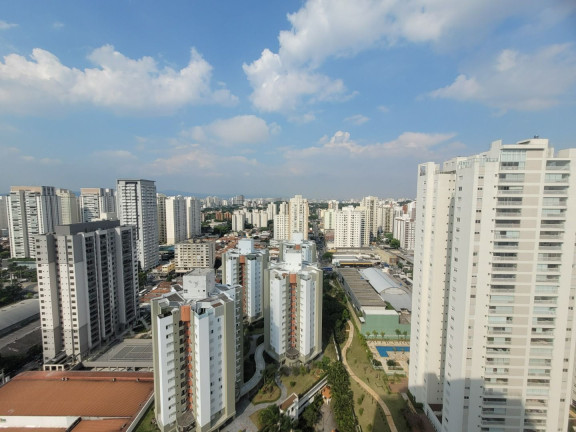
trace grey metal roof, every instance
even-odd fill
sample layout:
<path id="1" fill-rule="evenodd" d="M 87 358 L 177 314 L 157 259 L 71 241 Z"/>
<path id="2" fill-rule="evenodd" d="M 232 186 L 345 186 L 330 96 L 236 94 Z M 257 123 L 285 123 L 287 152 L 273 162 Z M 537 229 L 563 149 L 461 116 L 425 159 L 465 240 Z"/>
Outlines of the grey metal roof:
<path id="1" fill-rule="evenodd" d="M 0 332 L 5 329 L 22 321 L 29 319 L 35 315 L 39 315 L 40 310 L 39 307 L 39 299 L 27 299 L 17 303 L 2 307 L 0 310 Z"/>

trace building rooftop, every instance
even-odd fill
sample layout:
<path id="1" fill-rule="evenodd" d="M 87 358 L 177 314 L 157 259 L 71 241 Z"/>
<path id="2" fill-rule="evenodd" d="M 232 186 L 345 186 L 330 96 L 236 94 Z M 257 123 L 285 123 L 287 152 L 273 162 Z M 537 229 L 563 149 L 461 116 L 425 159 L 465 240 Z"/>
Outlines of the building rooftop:
<path id="1" fill-rule="evenodd" d="M 113 431 L 125 431 L 150 401 L 153 394 L 153 374 L 138 372 L 115 372 L 53 371 L 45 372 L 32 371 L 19 374 L 0 389 L 0 417 L 78 417 L 84 419 L 72 428 L 44 428 L 36 429 L 45 432 L 67 430 L 86 432 L 97 431 L 102 432 Z M 14 427 L 14 431 L 20 430 Z"/>
<path id="2" fill-rule="evenodd" d="M 407 289 L 402 284 L 380 269 L 374 268 L 368 268 L 360 271 L 362 277 L 369 281 L 370 284 L 373 288 L 380 296 L 384 300 L 388 302 L 397 310 L 404 309 L 411 310 L 411 306 L 412 300 L 411 295 Z"/>
<path id="3" fill-rule="evenodd" d="M 338 271 L 344 279 L 346 284 L 350 289 L 352 294 L 358 303 L 360 307 L 368 307 L 368 306 L 385 308 L 385 301 L 381 298 L 368 281 L 362 278 L 360 273 L 357 269 L 349 268 L 340 268 Z"/>
<path id="4" fill-rule="evenodd" d="M 153 366 L 153 351 L 151 339 L 126 339 L 120 343 L 115 345 L 105 352 L 82 363 L 88 368 L 144 368 L 151 369 Z"/>

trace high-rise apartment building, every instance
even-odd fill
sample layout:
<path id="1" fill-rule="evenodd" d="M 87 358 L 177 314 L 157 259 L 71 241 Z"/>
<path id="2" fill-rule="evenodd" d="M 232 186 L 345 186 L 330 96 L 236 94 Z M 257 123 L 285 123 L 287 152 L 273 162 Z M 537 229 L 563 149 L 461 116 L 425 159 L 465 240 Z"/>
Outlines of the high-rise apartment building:
<path id="1" fill-rule="evenodd" d="M 167 244 L 167 238 L 166 215 L 166 203 L 167 197 L 163 194 L 157 193 L 156 198 L 157 205 L 158 231 L 158 242 L 163 245 Z"/>
<path id="2" fill-rule="evenodd" d="M 246 220 L 246 216 L 243 210 L 235 210 L 232 216 L 232 231 L 238 232 L 244 230 L 244 228 Z"/>
<path id="3" fill-rule="evenodd" d="M 196 268 L 213 268 L 215 261 L 215 242 L 211 241 L 207 241 L 203 242 L 199 241 L 188 241 L 175 244 L 175 268 L 177 273 L 187 273 Z"/>
<path id="4" fill-rule="evenodd" d="M 576 203 L 569 197 L 576 195 L 576 149 L 561 150 L 555 155 L 547 140 L 535 138 L 507 146 L 496 140 L 488 152 L 465 158 L 452 159 L 441 166 L 431 163 L 420 164 L 418 173 L 410 370 L 410 390 L 418 402 L 423 403 L 425 411 L 438 431 L 566 431 L 568 426 L 571 387 L 576 343 L 574 300 L 576 295 L 575 272 Z"/>
<path id="5" fill-rule="evenodd" d="M 269 269 L 265 272 L 264 291 L 264 326 L 265 348 L 269 355 L 278 361 L 291 363 L 298 362 L 306 363 L 318 355 L 322 348 L 322 271 L 311 263 L 317 260 L 307 261 L 302 257 L 310 257 L 315 255 L 315 243 L 301 240 L 302 234 L 298 233 L 301 237 L 295 242 L 281 244 L 278 264 L 270 264 Z"/>
<path id="6" fill-rule="evenodd" d="M 117 182 L 117 208 L 120 221 L 122 225 L 131 225 L 136 227 L 138 258 L 142 270 L 145 271 L 157 266 L 159 261 L 158 243 L 158 221 L 156 187 L 154 181 L 144 180 L 119 179 Z"/>
<path id="7" fill-rule="evenodd" d="M 8 196 L 0 196 L 0 230 L 6 230 L 9 228 L 8 217 Z"/>
<path id="8" fill-rule="evenodd" d="M 188 222 L 187 229 L 187 238 L 192 238 L 201 235 L 201 201 L 193 197 L 185 197 L 186 202 L 187 222 Z"/>
<path id="9" fill-rule="evenodd" d="M 188 223 L 186 209 L 186 200 L 180 196 L 168 197 L 165 202 L 165 213 L 166 235 L 166 244 L 174 244 L 186 240 L 188 231 Z"/>
<path id="10" fill-rule="evenodd" d="M 263 316 L 263 306 L 262 304 L 264 285 L 264 273 L 267 268 L 269 260 L 268 249 L 254 249 L 254 239 L 242 239 L 237 243 L 237 248 L 226 251 L 222 257 L 222 282 L 226 284 L 233 285 L 239 284 L 242 286 L 243 310 L 244 317 L 249 321 L 253 321 Z"/>
<path id="11" fill-rule="evenodd" d="M 304 235 L 304 239 L 308 240 L 308 227 L 309 211 L 308 200 L 299 195 L 297 195 L 289 200 L 289 239 L 292 239 L 292 233 L 301 233 Z"/>
<path id="12" fill-rule="evenodd" d="M 364 234 L 363 245 L 369 245 L 372 238 L 376 237 L 378 233 L 378 222 L 377 211 L 379 203 L 379 199 L 373 196 L 363 197 L 359 209 L 364 210 L 365 214 L 364 231 L 363 236 Z"/>
<path id="13" fill-rule="evenodd" d="M 34 239 L 36 235 L 52 232 L 56 226 L 60 224 L 60 213 L 58 200 L 54 186 L 12 186 L 8 200 L 8 215 L 11 256 L 15 258 L 31 257 L 34 250 Z"/>
<path id="14" fill-rule="evenodd" d="M 81 221 L 80 212 L 80 206 L 78 198 L 75 193 L 66 189 L 56 188 L 56 194 L 58 198 L 60 213 L 60 224 L 66 225 L 75 223 L 79 223 Z"/>
<path id="15" fill-rule="evenodd" d="M 415 220 L 411 218 L 409 214 L 405 214 L 401 217 L 397 217 L 394 221 L 394 225 L 393 236 L 400 241 L 400 248 L 407 250 L 413 250 L 415 243 Z"/>
<path id="16" fill-rule="evenodd" d="M 243 358 L 242 289 L 240 285 L 219 285 L 214 283 L 214 269 L 197 269 L 184 276 L 182 299 L 175 301 L 176 294 L 153 300 L 151 305 L 154 361 L 155 411 L 158 426 L 162 432 L 171 432 L 188 428 L 197 432 L 205 432 L 217 430 L 227 421 L 235 416 L 235 403 L 240 394 L 243 377 Z"/>
<path id="17" fill-rule="evenodd" d="M 288 214 L 281 214 L 274 215 L 274 238 L 277 240 L 290 240 L 290 219 Z"/>
<path id="18" fill-rule="evenodd" d="M 275 203 L 273 202 L 269 203 L 268 204 L 266 210 L 267 214 L 267 218 L 270 222 L 270 220 L 274 220 L 274 217 L 277 213 L 277 207 Z"/>
<path id="19" fill-rule="evenodd" d="M 362 247 L 365 243 L 364 231 L 365 213 L 363 210 L 356 209 L 352 206 L 347 206 L 340 210 L 335 212 L 334 246 L 338 248 L 355 248 Z"/>
<path id="20" fill-rule="evenodd" d="M 115 190 L 106 188 L 81 188 L 80 203 L 82 222 L 89 222 L 102 219 L 109 220 L 116 219 L 117 215 L 116 204 L 116 197 Z"/>
<path id="21" fill-rule="evenodd" d="M 52 233 L 37 236 L 35 248 L 37 268 L 44 356 L 45 362 L 63 353 L 77 361 L 84 359 L 91 350 L 133 325 L 137 318 L 138 302 L 138 276 L 135 231 L 132 226 L 120 226 L 119 221 L 101 221 L 96 222 L 57 226 Z"/>

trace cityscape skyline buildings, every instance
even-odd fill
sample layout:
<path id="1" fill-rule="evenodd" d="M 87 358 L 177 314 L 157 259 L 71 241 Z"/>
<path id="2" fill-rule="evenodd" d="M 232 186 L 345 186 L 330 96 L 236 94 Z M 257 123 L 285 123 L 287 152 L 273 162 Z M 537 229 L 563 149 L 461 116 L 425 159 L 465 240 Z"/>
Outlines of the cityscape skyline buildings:
<path id="1" fill-rule="evenodd" d="M 360 5 L 346 2 L 292 1 L 255 7 L 224 0 L 224 16 L 204 2 L 178 2 L 165 7 L 155 4 L 128 4 L 119 9 L 80 0 L 73 7 L 38 5 L 37 13 L 48 20 L 41 25 L 20 2 L 8 0 L 0 17 L 1 110 L 0 153 L 6 162 L 0 174 L 0 193 L 7 193 L 13 184 L 52 184 L 76 192 L 87 184 L 113 188 L 115 177 L 156 178 L 158 190 L 170 195 L 222 194 L 289 197 L 304 191 L 308 199 L 351 198 L 358 189 L 367 195 L 415 197 L 412 169 L 424 160 L 444 160 L 451 157 L 482 152 L 485 141 L 502 138 L 506 143 L 518 138 L 518 134 L 547 136 L 556 149 L 570 147 L 576 126 L 558 119 L 575 117 L 574 4 L 562 1 L 509 3 L 442 1 L 424 9 L 402 7 L 402 2 L 361 1 Z"/>

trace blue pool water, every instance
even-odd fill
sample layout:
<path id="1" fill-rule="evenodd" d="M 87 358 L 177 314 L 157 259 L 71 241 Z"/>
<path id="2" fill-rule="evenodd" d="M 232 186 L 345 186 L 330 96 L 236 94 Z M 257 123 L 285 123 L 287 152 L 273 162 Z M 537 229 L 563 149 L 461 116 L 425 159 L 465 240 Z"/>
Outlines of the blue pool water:
<path id="1" fill-rule="evenodd" d="M 404 346 L 376 346 L 376 348 L 381 357 L 388 357 L 388 352 L 410 352 L 410 347 Z"/>

